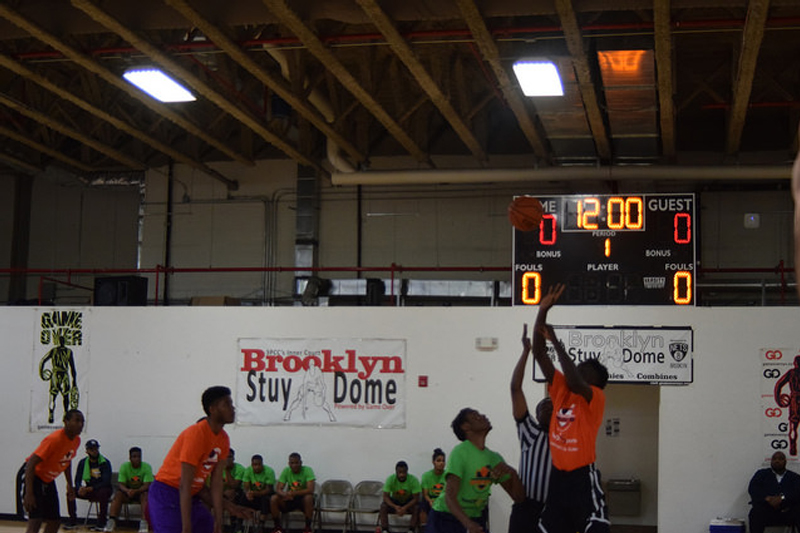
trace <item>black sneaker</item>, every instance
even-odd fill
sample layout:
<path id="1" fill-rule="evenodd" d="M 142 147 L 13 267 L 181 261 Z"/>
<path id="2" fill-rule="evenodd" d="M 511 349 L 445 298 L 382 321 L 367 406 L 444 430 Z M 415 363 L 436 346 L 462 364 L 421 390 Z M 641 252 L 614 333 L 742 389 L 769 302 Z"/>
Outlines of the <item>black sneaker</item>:
<path id="1" fill-rule="evenodd" d="M 78 522 L 70 521 L 68 522 L 62 526 L 64 530 L 74 530 L 78 528 L 80 526 L 76 523 Z"/>

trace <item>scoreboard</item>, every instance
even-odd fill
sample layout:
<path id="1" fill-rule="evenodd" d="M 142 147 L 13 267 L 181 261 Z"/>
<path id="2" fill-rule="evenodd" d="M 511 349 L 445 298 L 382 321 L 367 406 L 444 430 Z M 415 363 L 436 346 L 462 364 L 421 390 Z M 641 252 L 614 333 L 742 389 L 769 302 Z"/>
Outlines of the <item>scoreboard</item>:
<path id="1" fill-rule="evenodd" d="M 567 195 L 539 197 L 545 213 L 537 230 L 526 232 L 514 229 L 513 246 L 514 263 L 513 282 L 513 305 L 537 305 L 544 290 L 558 283 L 566 284 L 566 289 L 558 304 L 587 305 L 695 305 L 696 241 L 695 194 L 680 194 L 602 195 Z"/>

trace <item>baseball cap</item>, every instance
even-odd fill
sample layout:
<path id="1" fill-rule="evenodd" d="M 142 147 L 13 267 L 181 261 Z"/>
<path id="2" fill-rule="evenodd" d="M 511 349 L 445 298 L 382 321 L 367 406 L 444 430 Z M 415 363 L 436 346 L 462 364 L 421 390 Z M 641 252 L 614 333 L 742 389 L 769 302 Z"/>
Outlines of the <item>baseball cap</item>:
<path id="1" fill-rule="evenodd" d="M 93 439 L 91 439 L 86 442 L 85 447 L 86 448 L 99 448 L 100 446 L 97 440 Z"/>

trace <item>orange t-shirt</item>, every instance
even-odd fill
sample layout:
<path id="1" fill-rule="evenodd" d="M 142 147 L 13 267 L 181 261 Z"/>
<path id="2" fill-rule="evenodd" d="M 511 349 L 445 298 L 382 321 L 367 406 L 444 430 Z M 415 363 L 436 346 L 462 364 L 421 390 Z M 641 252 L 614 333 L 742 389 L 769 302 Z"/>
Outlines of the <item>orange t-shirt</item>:
<path id="1" fill-rule="evenodd" d="M 187 463 L 195 466 L 195 475 L 191 487 L 191 494 L 195 495 L 201 490 L 207 477 L 211 474 L 216 464 L 225 460 L 229 452 L 229 437 L 223 429 L 217 434 L 213 433 L 206 419 L 199 422 L 185 429 L 178 437 L 166 456 L 163 463 L 156 476 L 156 480 L 178 489 L 180 488 L 181 468 L 182 463 Z"/>
<path id="2" fill-rule="evenodd" d="M 55 431 L 43 439 L 35 451 L 26 460 L 30 460 L 30 457 L 34 455 L 38 456 L 41 460 L 35 467 L 35 473 L 40 479 L 46 483 L 52 482 L 69 467 L 71 460 L 75 457 L 81 441 L 80 437 L 77 436 L 70 441 L 63 428 Z"/>
<path id="3" fill-rule="evenodd" d="M 595 462 L 596 454 L 595 447 L 597 434 L 602 421 L 605 402 L 605 397 L 602 389 L 592 386 L 592 400 L 590 404 L 584 397 L 569 391 L 563 373 L 556 371 L 549 389 L 554 407 L 550 425 L 549 441 L 553 465 L 561 471 L 571 471 Z"/>

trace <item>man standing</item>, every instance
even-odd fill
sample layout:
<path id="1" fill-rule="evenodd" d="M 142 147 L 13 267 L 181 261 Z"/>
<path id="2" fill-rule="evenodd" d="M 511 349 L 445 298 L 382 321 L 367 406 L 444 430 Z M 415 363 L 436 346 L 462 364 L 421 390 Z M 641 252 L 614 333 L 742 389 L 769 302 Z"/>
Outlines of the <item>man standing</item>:
<path id="1" fill-rule="evenodd" d="M 60 515 L 59 500 L 55 480 L 62 472 L 66 480 L 68 500 L 73 500 L 75 496 L 71 473 L 71 461 L 76 455 L 80 442 L 80 436 L 84 423 L 84 416 L 78 409 L 67 410 L 63 418 L 64 427 L 45 437 L 35 451 L 28 457 L 25 470 L 23 507 L 29 516 L 26 533 L 38 533 L 42 523 L 46 523 L 44 533 L 56 533 L 60 525 Z"/>
<path id="2" fill-rule="evenodd" d="M 277 482 L 275 492 L 271 499 L 271 513 L 275 527 L 272 533 L 282 533 L 281 522 L 281 513 L 297 510 L 301 510 L 305 517 L 305 527 L 302 533 L 311 533 L 311 526 L 313 518 L 314 506 L 315 475 L 312 469 L 302 464 L 302 459 L 299 453 L 294 452 L 289 455 L 288 467 L 284 468 Z"/>
<path id="3" fill-rule="evenodd" d="M 75 483 L 76 497 L 81 499 L 99 503 L 99 510 L 96 525 L 91 529 L 95 531 L 101 531 L 105 528 L 109 502 L 113 489 L 111 483 L 112 468 L 110 462 L 98 452 L 100 446 L 97 440 L 91 439 L 85 444 L 86 456 L 78 464 L 75 475 Z M 71 524 L 77 524 L 76 500 L 68 500 L 68 507 Z"/>
<path id="4" fill-rule="evenodd" d="M 530 414 L 523 388 L 523 383 L 527 361 L 531 350 L 531 342 L 528 336 L 527 324 L 523 326 L 522 342 L 523 348 L 522 353 L 513 371 L 511 380 L 512 412 L 516 423 L 521 449 L 519 468 L 519 474 L 525 490 L 525 500 L 513 504 L 509 524 L 509 533 L 524 533 L 533 532 L 538 529 L 538 521 L 547 498 L 552 466 L 548 438 L 548 431 L 553 410 L 551 398 L 544 398 L 536 405 L 536 419 Z"/>
<path id="5" fill-rule="evenodd" d="M 489 449 L 486 445 L 486 437 L 493 427 L 486 416 L 471 408 L 466 408 L 461 410 L 451 424 L 454 433 L 461 443 L 454 448 L 450 454 L 445 471 L 446 479 L 445 494 L 436 499 L 427 522 L 426 533 L 483 533 L 486 529 L 487 519 L 486 508 L 491 491 L 491 484 L 499 483 L 515 502 L 524 499 L 524 489 L 516 471 L 505 462 L 501 455 Z"/>
<path id="6" fill-rule="evenodd" d="M 772 455 L 770 468 L 761 469 L 756 472 L 749 483 L 748 491 L 751 498 L 752 507 L 749 514 L 749 527 L 750 533 L 763 533 L 766 526 L 781 525 L 794 526 L 795 530 L 800 528 L 800 475 L 792 471 L 786 469 L 786 457 L 783 452 L 777 451 Z"/>
<path id="7" fill-rule="evenodd" d="M 235 411 L 230 389 L 222 385 L 207 388 L 202 395 L 202 407 L 207 416 L 183 431 L 170 449 L 148 492 L 148 502 L 151 525 L 155 533 L 221 533 L 223 515 L 222 470 L 221 464 L 227 458 L 229 451 L 229 437 L 222 427 L 235 421 Z M 211 481 L 210 487 L 206 487 L 205 481 L 210 475 Z M 207 503 L 214 513 L 209 512 L 203 502 Z"/>
<path id="8" fill-rule="evenodd" d="M 115 531 L 116 522 L 122 505 L 128 503 L 137 503 L 141 504 L 142 518 L 139 527 L 139 533 L 147 533 L 148 529 L 147 516 L 147 491 L 154 480 L 151 465 L 142 461 L 142 449 L 135 446 L 129 449 L 129 462 L 123 463 L 118 473 L 118 489 L 111 504 L 110 517 L 104 530 L 107 533 Z"/>
<path id="9" fill-rule="evenodd" d="M 589 359 L 576 366 L 556 336 L 553 328 L 546 321 L 546 315 L 564 291 L 564 285 L 558 284 L 547 291 L 540 302 L 533 339 L 533 354 L 548 384 L 554 412 L 549 429 L 549 441 L 553 464 L 548 500 L 542 513 L 539 528 L 544 533 L 609 533 L 610 524 L 599 472 L 595 466 L 597 433 L 602 422 L 605 402 L 603 390 L 608 380 L 608 370 L 596 359 Z M 553 344 L 563 373 L 556 370 L 546 351 L 546 339 Z"/>

